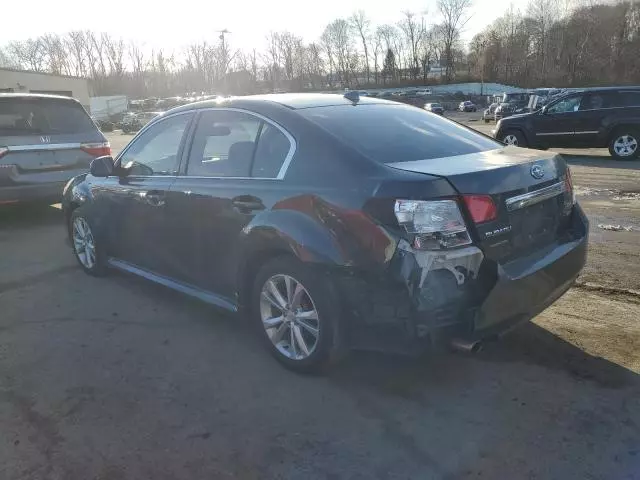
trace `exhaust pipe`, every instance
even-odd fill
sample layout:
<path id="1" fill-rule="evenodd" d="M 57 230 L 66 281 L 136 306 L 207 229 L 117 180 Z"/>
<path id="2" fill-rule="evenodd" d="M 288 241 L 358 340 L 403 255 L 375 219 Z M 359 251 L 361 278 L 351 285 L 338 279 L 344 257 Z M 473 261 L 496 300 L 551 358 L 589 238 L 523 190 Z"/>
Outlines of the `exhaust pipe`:
<path id="1" fill-rule="evenodd" d="M 482 350 L 482 343 L 478 340 L 468 340 L 460 338 L 453 338 L 450 342 L 450 347 L 454 350 L 465 353 L 477 353 Z"/>

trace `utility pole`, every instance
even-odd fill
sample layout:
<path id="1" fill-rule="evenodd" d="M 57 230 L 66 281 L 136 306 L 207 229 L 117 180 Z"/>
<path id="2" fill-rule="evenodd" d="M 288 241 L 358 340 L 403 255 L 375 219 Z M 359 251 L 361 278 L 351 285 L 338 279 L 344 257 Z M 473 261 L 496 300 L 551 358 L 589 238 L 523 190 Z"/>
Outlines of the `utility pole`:
<path id="1" fill-rule="evenodd" d="M 232 33 L 226 29 L 216 31 L 219 33 L 219 40 L 221 41 L 219 61 L 220 62 L 218 70 L 222 77 L 226 76 L 228 65 L 230 62 L 229 58 L 229 54 L 225 35 Z"/>

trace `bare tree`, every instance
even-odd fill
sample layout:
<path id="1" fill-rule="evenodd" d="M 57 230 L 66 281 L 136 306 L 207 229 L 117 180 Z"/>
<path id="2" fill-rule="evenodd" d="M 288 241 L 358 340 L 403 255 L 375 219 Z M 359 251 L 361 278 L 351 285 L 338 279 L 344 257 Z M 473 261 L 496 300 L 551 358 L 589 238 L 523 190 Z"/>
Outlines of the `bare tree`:
<path id="1" fill-rule="evenodd" d="M 364 60 L 366 75 L 366 80 L 368 84 L 370 81 L 370 70 L 369 49 L 370 21 L 363 10 L 355 11 L 350 18 L 350 22 L 352 27 L 356 32 L 360 38 L 364 54 Z"/>
<path id="2" fill-rule="evenodd" d="M 447 82 L 451 81 L 454 73 L 455 65 L 454 67 L 453 51 L 459 39 L 461 30 L 469 19 L 467 13 L 471 5 L 471 0 L 437 0 L 437 6 L 442 18 L 442 22 L 440 28 L 444 44 L 445 70 L 445 77 Z M 552 1 L 550 0 L 540 0 L 543 1 Z"/>
<path id="3" fill-rule="evenodd" d="M 40 38 L 35 39 L 30 39 L 23 41 L 10 42 L 6 47 L 6 51 L 9 56 L 19 67 L 38 72 L 45 71 L 47 66 L 46 63 L 46 52 Z"/>
<path id="4" fill-rule="evenodd" d="M 420 22 L 415 18 L 415 14 L 409 11 L 405 11 L 403 20 L 398 24 L 405 37 L 405 40 L 409 50 L 411 63 L 411 75 L 413 78 L 417 78 L 420 69 L 419 48 L 420 44 L 425 33 L 424 20 Z"/>
<path id="5" fill-rule="evenodd" d="M 536 55 L 538 59 L 538 73 L 540 77 L 544 77 L 547 71 L 549 40 L 548 38 L 552 23 L 558 14 L 557 0 L 530 0 L 527 10 L 527 15 L 532 21 L 534 28 L 534 40 L 536 48 Z"/>

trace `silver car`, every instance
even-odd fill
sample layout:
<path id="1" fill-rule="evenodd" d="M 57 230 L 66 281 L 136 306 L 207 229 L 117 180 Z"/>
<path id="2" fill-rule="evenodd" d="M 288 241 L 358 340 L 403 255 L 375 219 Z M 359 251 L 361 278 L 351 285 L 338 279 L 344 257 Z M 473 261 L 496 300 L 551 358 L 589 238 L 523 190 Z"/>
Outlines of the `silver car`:
<path id="1" fill-rule="evenodd" d="M 57 202 L 61 199 L 63 187 L 69 179 L 88 171 L 90 163 L 94 158 L 111 154 L 110 145 L 78 101 L 68 97 L 34 94 L 8 94 L 0 94 L 0 205 L 23 202 Z"/>

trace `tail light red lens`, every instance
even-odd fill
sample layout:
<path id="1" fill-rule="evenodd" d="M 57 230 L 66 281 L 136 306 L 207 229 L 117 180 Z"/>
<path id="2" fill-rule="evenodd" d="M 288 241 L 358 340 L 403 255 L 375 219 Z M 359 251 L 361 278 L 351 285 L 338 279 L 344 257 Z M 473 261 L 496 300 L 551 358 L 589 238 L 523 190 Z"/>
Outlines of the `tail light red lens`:
<path id="1" fill-rule="evenodd" d="M 81 149 L 87 153 L 95 157 L 106 156 L 111 155 L 111 151 L 109 142 L 105 142 L 101 143 L 85 143 L 81 144 Z"/>
<path id="2" fill-rule="evenodd" d="M 8 153 L 8 148 L 6 147 L 0 147 L 0 158 L 4 156 L 4 155 Z"/>
<path id="3" fill-rule="evenodd" d="M 486 195 L 464 195 L 463 199 L 473 221 L 478 224 L 494 220 L 497 218 L 497 209 L 491 197 Z"/>

